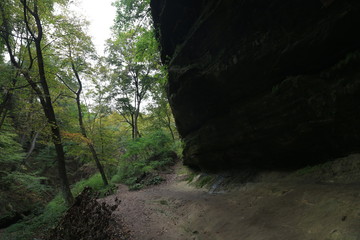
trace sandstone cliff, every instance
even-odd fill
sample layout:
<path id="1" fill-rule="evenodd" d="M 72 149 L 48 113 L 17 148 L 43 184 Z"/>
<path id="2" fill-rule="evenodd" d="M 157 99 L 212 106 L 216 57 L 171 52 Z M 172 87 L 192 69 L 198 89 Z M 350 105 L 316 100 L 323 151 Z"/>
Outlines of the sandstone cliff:
<path id="1" fill-rule="evenodd" d="M 168 94 L 179 131 L 186 143 L 185 152 L 185 164 L 207 170 L 216 170 L 249 167 L 274 168 L 292 168 L 325 161 L 360 150 L 360 2 L 356 0 L 291 0 L 287 1 L 269 0 L 152 0 L 151 5 L 154 22 L 160 42 L 163 62 L 169 64 L 169 75 Z"/>

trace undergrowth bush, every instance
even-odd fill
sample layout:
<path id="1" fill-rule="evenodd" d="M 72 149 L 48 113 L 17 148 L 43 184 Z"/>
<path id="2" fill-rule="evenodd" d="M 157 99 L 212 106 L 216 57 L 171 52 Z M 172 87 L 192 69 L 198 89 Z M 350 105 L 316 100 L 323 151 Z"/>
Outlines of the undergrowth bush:
<path id="1" fill-rule="evenodd" d="M 129 185 L 129 189 L 134 190 L 141 189 L 143 186 L 157 184 L 161 182 L 161 177 L 158 176 L 157 171 L 165 170 L 177 160 L 178 156 L 176 153 L 181 146 L 179 143 L 173 141 L 167 134 L 162 131 L 156 131 L 148 135 L 134 140 L 127 143 L 126 147 L 126 151 L 121 157 L 117 173 L 112 178 L 112 182 L 117 183 L 122 183 Z"/>
<path id="2" fill-rule="evenodd" d="M 76 196 L 80 194 L 83 190 L 86 187 L 90 187 L 101 195 L 99 196 L 102 197 L 111 193 L 115 190 L 115 186 L 112 184 L 107 185 L 109 186 L 104 186 L 102 178 L 100 174 L 101 173 L 97 173 L 87 179 L 82 180 L 76 183 L 72 188 L 72 192 L 74 196 Z"/>

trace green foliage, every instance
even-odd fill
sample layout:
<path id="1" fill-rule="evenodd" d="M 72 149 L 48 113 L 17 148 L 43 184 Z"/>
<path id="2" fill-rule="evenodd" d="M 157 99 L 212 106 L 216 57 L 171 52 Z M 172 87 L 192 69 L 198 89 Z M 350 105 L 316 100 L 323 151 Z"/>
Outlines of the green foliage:
<path id="1" fill-rule="evenodd" d="M 135 45 L 135 60 L 139 62 L 144 62 L 148 61 L 154 63 L 156 63 L 160 60 L 156 58 L 160 56 L 158 56 L 158 42 L 156 41 L 154 31 L 147 31 L 143 30 L 141 34 L 141 35 L 138 36 L 134 45 Z"/>
<path id="2" fill-rule="evenodd" d="M 138 121 L 142 115 L 141 111 L 148 107 L 144 105 L 144 100 L 152 100 L 154 96 L 156 87 L 162 82 L 160 60 L 160 56 L 157 41 L 155 40 L 154 31 L 150 26 L 150 10 L 149 0 L 133 1 L 135 0 L 117 0 L 114 4 L 117 10 L 115 22 L 113 29 L 113 37 L 107 41 L 107 46 L 108 55 L 106 58 L 112 70 L 110 85 L 109 99 L 131 128 L 132 132 L 132 138 L 136 138 L 140 136 Z"/>
<path id="3" fill-rule="evenodd" d="M 2 237 L 6 240 L 18 240 L 33 239 L 33 237 L 41 232 L 46 232 L 55 227 L 63 214 L 67 208 L 63 199 L 59 193 L 52 201 L 50 201 L 47 205 L 42 211 L 40 215 L 37 216 L 31 215 L 27 217 L 22 221 L 16 224 L 12 225 L 6 229 Z"/>
<path id="4" fill-rule="evenodd" d="M 47 190 L 44 186 L 40 184 L 41 177 L 39 177 L 34 174 L 25 173 L 25 169 L 20 168 L 20 164 L 24 158 L 25 154 L 20 144 L 16 141 L 17 135 L 13 131 L 12 127 L 5 125 L 0 135 L 0 175 L 0 189 L 6 190 L 17 191 L 24 191 L 24 189 L 28 190 L 28 191 L 41 193 Z"/>
<path id="5" fill-rule="evenodd" d="M 40 167 L 39 165 L 39 170 L 45 169 L 54 165 L 56 157 L 55 148 L 53 145 L 45 145 L 40 148 L 38 153 L 34 158 L 33 162 L 38 162 L 42 165 Z"/>
<path id="6" fill-rule="evenodd" d="M 22 221 L 7 228 L 3 236 L 4 240 L 20 240 L 31 239 L 38 234 L 44 233 L 48 231 L 56 226 L 61 217 L 67 209 L 66 205 L 63 198 L 62 198 L 61 194 L 58 194 L 47 204 L 45 208 L 40 211 L 37 216 L 33 215 L 28 216 Z M 85 179 L 78 182 L 72 187 L 72 191 L 75 196 L 80 194 L 84 188 L 88 186 L 99 192 L 100 196 L 104 196 L 112 193 L 115 189 L 114 184 L 104 188 L 100 174 L 96 174 L 89 178 L 90 179 Z"/>
<path id="7" fill-rule="evenodd" d="M 50 190 L 48 185 L 42 184 L 41 185 L 41 180 L 46 180 L 47 178 L 46 177 L 36 176 L 35 174 L 31 173 L 24 173 L 16 171 L 10 173 L 5 177 L 3 178 L 2 183 L 3 184 L 9 186 L 12 191 L 24 191 L 24 187 L 27 191 L 30 191 L 34 193 L 41 194 Z"/>
<path id="8" fill-rule="evenodd" d="M 162 131 L 157 131 L 150 134 L 144 137 L 140 138 L 134 140 L 129 142 L 126 147 L 126 153 L 121 158 L 132 161 L 135 160 L 146 160 L 153 156 L 161 154 L 166 151 L 170 149 L 172 143 L 168 135 L 167 135 Z"/>
<path id="9" fill-rule="evenodd" d="M 108 40 L 108 55 L 107 60 L 112 70 L 108 99 L 112 102 L 118 112 L 122 115 L 125 120 L 132 128 L 132 137 L 135 138 L 139 136 L 138 122 L 141 111 L 144 107 L 144 100 L 151 99 L 157 86 L 162 79 L 160 74 L 159 55 L 157 44 L 154 37 L 153 31 L 140 28 L 139 29 L 131 30 L 125 32 L 121 32 L 115 35 L 114 39 Z"/>
<path id="10" fill-rule="evenodd" d="M 166 180 L 160 176 L 156 176 L 152 178 L 147 182 L 147 185 L 157 185 L 163 182 L 164 181 Z"/>
<path id="11" fill-rule="evenodd" d="M 16 141 L 17 136 L 13 131 L 13 129 L 9 126 L 4 126 L 4 128 L 0 133 L 0 165 L 11 165 L 20 163 L 24 156 L 25 155 L 20 144 Z"/>
<path id="12" fill-rule="evenodd" d="M 112 182 L 120 182 L 129 185 L 131 189 L 138 189 L 140 185 L 156 185 L 164 180 L 156 174 L 156 171 L 161 170 L 165 170 L 169 165 L 173 164 L 177 157 L 173 150 L 174 150 L 174 145 L 169 136 L 162 131 L 157 131 L 138 139 L 128 142 L 126 148 L 126 152 L 122 155 L 116 175 L 112 177 Z"/>
<path id="13" fill-rule="evenodd" d="M 117 11 L 115 22 L 116 22 L 114 29 L 119 31 L 128 29 L 137 25 L 144 25 L 149 24 L 150 20 L 150 0 L 118 0 L 114 2 L 114 6 L 116 7 Z"/>
<path id="14" fill-rule="evenodd" d="M 90 187 L 96 191 L 99 192 L 100 197 L 102 197 L 110 194 L 115 190 L 115 186 L 111 184 L 106 187 L 104 185 L 100 174 L 98 173 L 90 177 L 90 178 L 82 180 L 76 183 L 72 188 L 72 192 L 74 195 L 75 196 L 79 195 L 83 190 L 86 187 Z"/>

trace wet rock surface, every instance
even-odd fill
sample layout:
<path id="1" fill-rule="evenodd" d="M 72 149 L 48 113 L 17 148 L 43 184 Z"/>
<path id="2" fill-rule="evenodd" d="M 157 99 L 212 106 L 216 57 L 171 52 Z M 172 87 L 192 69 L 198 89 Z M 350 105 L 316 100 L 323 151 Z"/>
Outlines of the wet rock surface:
<path id="1" fill-rule="evenodd" d="M 325 161 L 360 151 L 360 124 L 360 109 L 359 105 L 360 97 L 360 34 L 357 29 L 360 24 L 360 4 L 357 0 L 341 1 L 315 1 L 311 0 L 271 1 L 259 0 L 255 1 L 221 0 L 198 1 L 180 0 L 151 1 L 154 22 L 160 41 L 163 61 L 169 65 L 169 77 L 168 94 L 179 131 L 186 144 L 184 154 L 186 164 L 200 169 L 217 171 L 252 166 L 258 168 L 296 168 Z"/>
<path id="2" fill-rule="evenodd" d="M 116 205 L 109 206 L 104 203 L 100 204 L 96 199 L 96 195 L 91 188 L 85 188 L 83 192 L 75 199 L 75 202 L 72 207 L 68 210 L 56 228 L 51 233 L 47 239 L 52 240 L 128 240 L 132 239 L 129 232 L 119 219 L 115 220 L 112 216 L 112 211 L 118 206 Z"/>

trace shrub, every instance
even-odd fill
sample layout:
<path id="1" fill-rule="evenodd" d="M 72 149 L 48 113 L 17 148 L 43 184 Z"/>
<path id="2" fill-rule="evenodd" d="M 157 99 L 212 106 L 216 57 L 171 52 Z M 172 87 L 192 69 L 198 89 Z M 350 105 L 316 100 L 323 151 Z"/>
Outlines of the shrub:
<path id="1" fill-rule="evenodd" d="M 99 193 L 99 197 L 103 197 L 112 193 L 116 188 L 114 184 L 109 184 L 108 186 L 104 186 L 104 184 L 100 173 L 97 173 L 87 179 L 82 180 L 76 183 L 72 188 L 72 193 L 76 196 L 80 194 L 84 189 L 86 187 L 90 187 L 94 190 Z"/>
<path id="2" fill-rule="evenodd" d="M 156 171 L 164 170 L 174 163 L 177 158 L 177 154 L 173 151 L 179 147 L 174 145 L 174 141 L 166 134 L 162 131 L 156 131 L 144 137 L 136 139 L 127 143 L 126 148 L 126 152 L 121 157 L 117 173 L 112 178 L 112 182 L 128 184 L 132 190 L 139 189 L 140 186 L 159 184 L 162 180 L 157 176 Z"/>

